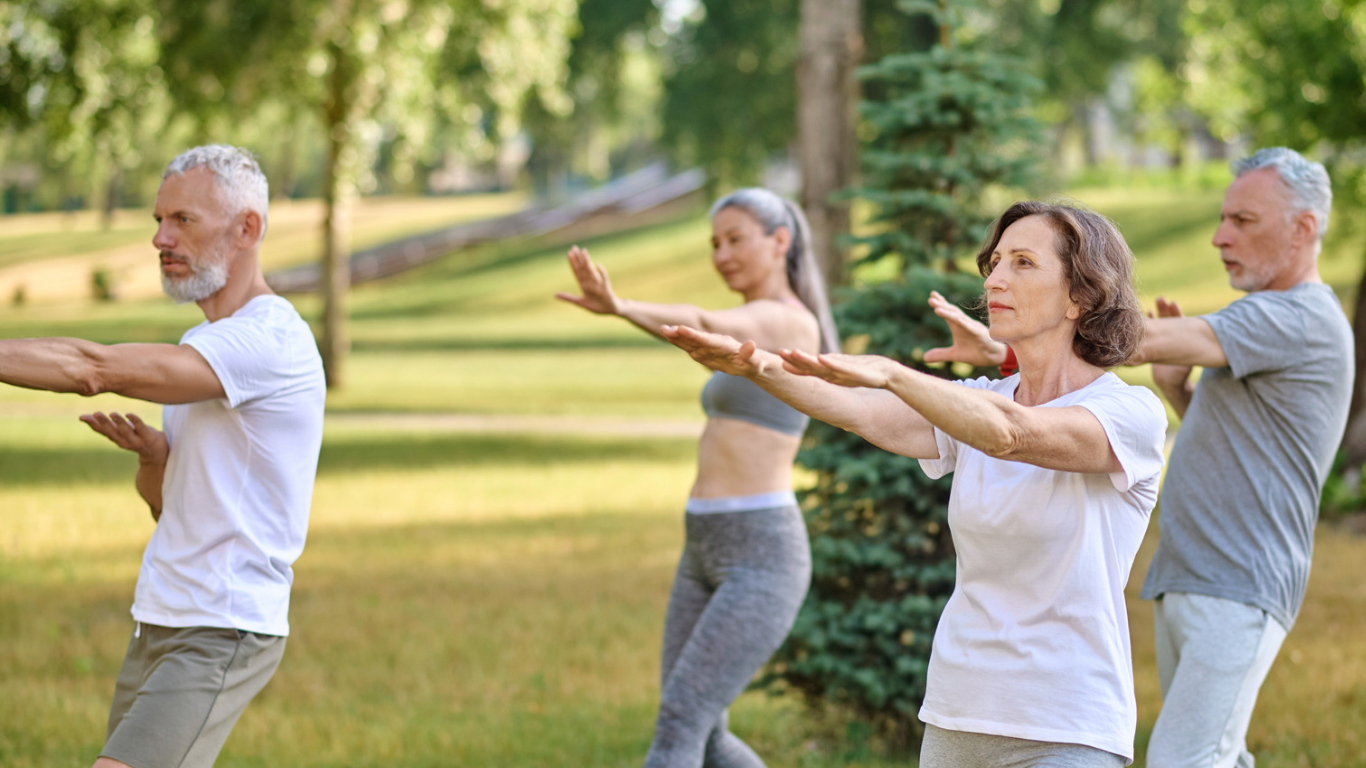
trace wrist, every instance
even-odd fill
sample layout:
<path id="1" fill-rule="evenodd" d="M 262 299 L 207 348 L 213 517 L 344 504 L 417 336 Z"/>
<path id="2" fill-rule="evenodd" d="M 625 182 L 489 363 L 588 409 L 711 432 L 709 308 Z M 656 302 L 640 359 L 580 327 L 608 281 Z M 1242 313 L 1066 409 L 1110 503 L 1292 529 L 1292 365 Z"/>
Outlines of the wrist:
<path id="1" fill-rule="evenodd" d="M 168 453 L 148 453 L 138 452 L 139 467 L 164 467 L 168 458 Z"/>

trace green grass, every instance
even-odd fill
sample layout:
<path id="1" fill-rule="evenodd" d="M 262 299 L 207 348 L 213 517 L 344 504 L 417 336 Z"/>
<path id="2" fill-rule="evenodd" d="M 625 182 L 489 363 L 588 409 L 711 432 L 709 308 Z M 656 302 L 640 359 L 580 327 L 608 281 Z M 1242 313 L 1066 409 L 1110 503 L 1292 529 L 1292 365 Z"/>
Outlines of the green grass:
<path id="1" fill-rule="evenodd" d="M 638 766 L 647 745 L 658 694 L 657 655 L 668 586 L 681 544 L 680 507 L 692 477 L 694 441 L 675 437 L 440 431 L 351 418 L 353 414 L 498 414 L 547 418 L 639 418 L 700 425 L 696 397 L 706 373 L 681 354 L 616 320 L 595 317 L 551 298 L 572 286 L 559 241 L 523 240 L 476 248 L 353 293 L 354 345 L 346 391 L 332 395 L 307 550 L 297 565 L 290 644 L 282 668 L 237 727 L 219 766 Z M 0 387 L 0 765 L 22 768 L 89 763 L 100 746 L 113 682 L 131 627 L 127 611 L 151 521 L 131 486 L 134 461 L 74 420 L 88 410 L 135 410 L 158 422 L 156 408 L 105 395 L 91 400 Z M 1335 529 L 1320 529 L 1309 602 L 1262 694 L 1249 740 L 1262 766 L 1359 766 L 1366 696 L 1366 544 Z M 1149 190 L 1079 190 L 1073 195 L 1117 219 L 1138 256 L 1143 295 L 1176 297 L 1190 313 L 1215 309 L 1231 298 L 1210 239 L 1219 193 Z M 733 306 L 708 264 L 706 221 L 695 218 L 584 242 L 607 266 L 620 293 L 635 298 Z M 822 721 L 790 702 L 748 693 L 733 708 L 733 727 L 775 766 L 885 766 L 908 761 L 874 756 L 836 721 Z M 0 336 L 71 335 L 106 341 L 173 341 L 200 319 L 196 308 L 149 301 L 110 305 L 48 304 L 0 308 Z M 1152 528 L 1129 587 L 1139 705 L 1139 759 L 1160 703 L 1152 647 L 1150 606 L 1135 596 L 1156 537 Z M 1350 243 L 1329 248 L 1323 270 L 1344 294 L 1355 288 L 1360 248 Z M 317 317 L 316 299 L 294 297 L 307 317 Z M 65 248 L 59 230 L 42 247 Z"/>

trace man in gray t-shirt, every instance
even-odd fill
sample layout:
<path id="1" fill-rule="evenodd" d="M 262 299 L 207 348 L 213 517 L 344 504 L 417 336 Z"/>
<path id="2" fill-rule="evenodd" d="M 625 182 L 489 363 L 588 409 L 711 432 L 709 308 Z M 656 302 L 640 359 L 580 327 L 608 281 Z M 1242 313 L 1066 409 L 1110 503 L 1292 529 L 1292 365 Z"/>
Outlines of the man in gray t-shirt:
<path id="1" fill-rule="evenodd" d="M 1233 165 L 1236 177 L 1226 192 L 1215 240 L 1232 286 L 1249 294 L 1210 316 L 1183 318 L 1176 304 L 1158 299 L 1159 318 L 1150 321 L 1142 357 L 1154 365 L 1154 378 L 1184 422 L 1171 455 L 1160 499 L 1160 542 L 1142 589 L 1142 597 L 1155 600 L 1157 657 L 1164 702 L 1148 750 L 1148 766 L 1253 766 L 1244 741 L 1257 693 L 1304 599 L 1320 495 L 1348 416 L 1354 368 L 1352 332 L 1333 291 L 1320 280 L 1316 262 L 1332 201 L 1327 171 L 1289 149 L 1262 150 Z M 1189 379 L 1193 364 L 1205 369 L 1197 385 Z"/>

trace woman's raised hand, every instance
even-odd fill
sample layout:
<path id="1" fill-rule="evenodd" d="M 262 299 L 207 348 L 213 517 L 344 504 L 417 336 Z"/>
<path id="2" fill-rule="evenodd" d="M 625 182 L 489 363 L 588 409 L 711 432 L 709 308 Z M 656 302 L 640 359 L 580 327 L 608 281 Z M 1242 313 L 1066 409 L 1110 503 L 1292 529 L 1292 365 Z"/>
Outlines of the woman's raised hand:
<path id="1" fill-rule="evenodd" d="M 952 336 L 952 346 L 930 349 L 924 353 L 925 362 L 964 362 L 977 366 L 1001 365 L 1006 359 L 1006 345 L 991 338 L 987 326 L 969 316 L 960 308 L 932 290 L 929 303 L 937 315 L 946 321 Z"/>
<path id="2" fill-rule="evenodd" d="M 890 358 L 876 355 L 823 354 L 814 355 L 798 350 L 778 350 L 778 355 L 784 360 L 784 369 L 793 374 L 812 376 L 840 386 L 855 387 L 886 388 L 897 370 L 905 367 Z"/>
<path id="3" fill-rule="evenodd" d="M 760 366 L 755 357 L 758 346 L 752 341 L 740 342 L 729 336 L 699 330 L 686 326 L 665 325 L 661 327 L 661 334 L 665 339 L 686 352 L 696 361 L 713 370 L 732 375 L 747 377 L 759 372 Z"/>
<path id="4" fill-rule="evenodd" d="M 586 250 L 574 245 L 568 252 L 568 262 L 582 292 L 579 296 L 561 292 L 555 294 L 555 298 L 572 303 L 597 314 L 619 314 L 621 302 L 612 290 L 606 269 L 601 265 L 593 261 Z"/>

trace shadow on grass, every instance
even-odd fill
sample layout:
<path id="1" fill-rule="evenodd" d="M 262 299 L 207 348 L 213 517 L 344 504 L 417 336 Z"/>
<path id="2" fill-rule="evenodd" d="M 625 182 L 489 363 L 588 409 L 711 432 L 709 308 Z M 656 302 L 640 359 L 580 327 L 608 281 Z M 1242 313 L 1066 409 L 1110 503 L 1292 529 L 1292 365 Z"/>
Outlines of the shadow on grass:
<path id="1" fill-rule="evenodd" d="M 350 473 L 367 469 L 500 466 L 544 467 L 548 465 L 593 464 L 611 460 L 662 462 L 688 461 L 695 451 L 696 441 L 692 439 L 622 438 L 606 437 L 599 439 L 570 436 L 472 434 L 465 433 L 445 435 L 421 434 L 410 436 L 348 437 L 323 445 L 318 474 Z"/>
<path id="2" fill-rule="evenodd" d="M 388 433 L 374 437 L 352 434 L 324 442 L 319 461 L 318 475 L 347 474 L 358 471 L 474 467 L 495 465 L 534 468 L 556 465 L 589 465 L 612 460 L 659 462 L 689 461 L 696 448 L 695 439 L 586 437 L 547 435 L 469 433 L 396 435 Z M 132 481 L 137 466 L 133 454 L 100 449 L 59 449 L 0 446 L 0 486 L 9 488 Z"/>
<path id="3" fill-rule="evenodd" d="M 542 338 L 438 338 L 355 340 L 352 346 L 353 351 L 364 352 L 451 352 L 474 351 L 553 351 L 636 348 L 660 348 L 663 342 L 653 337 L 638 334 L 634 336 L 613 336 Z"/>

